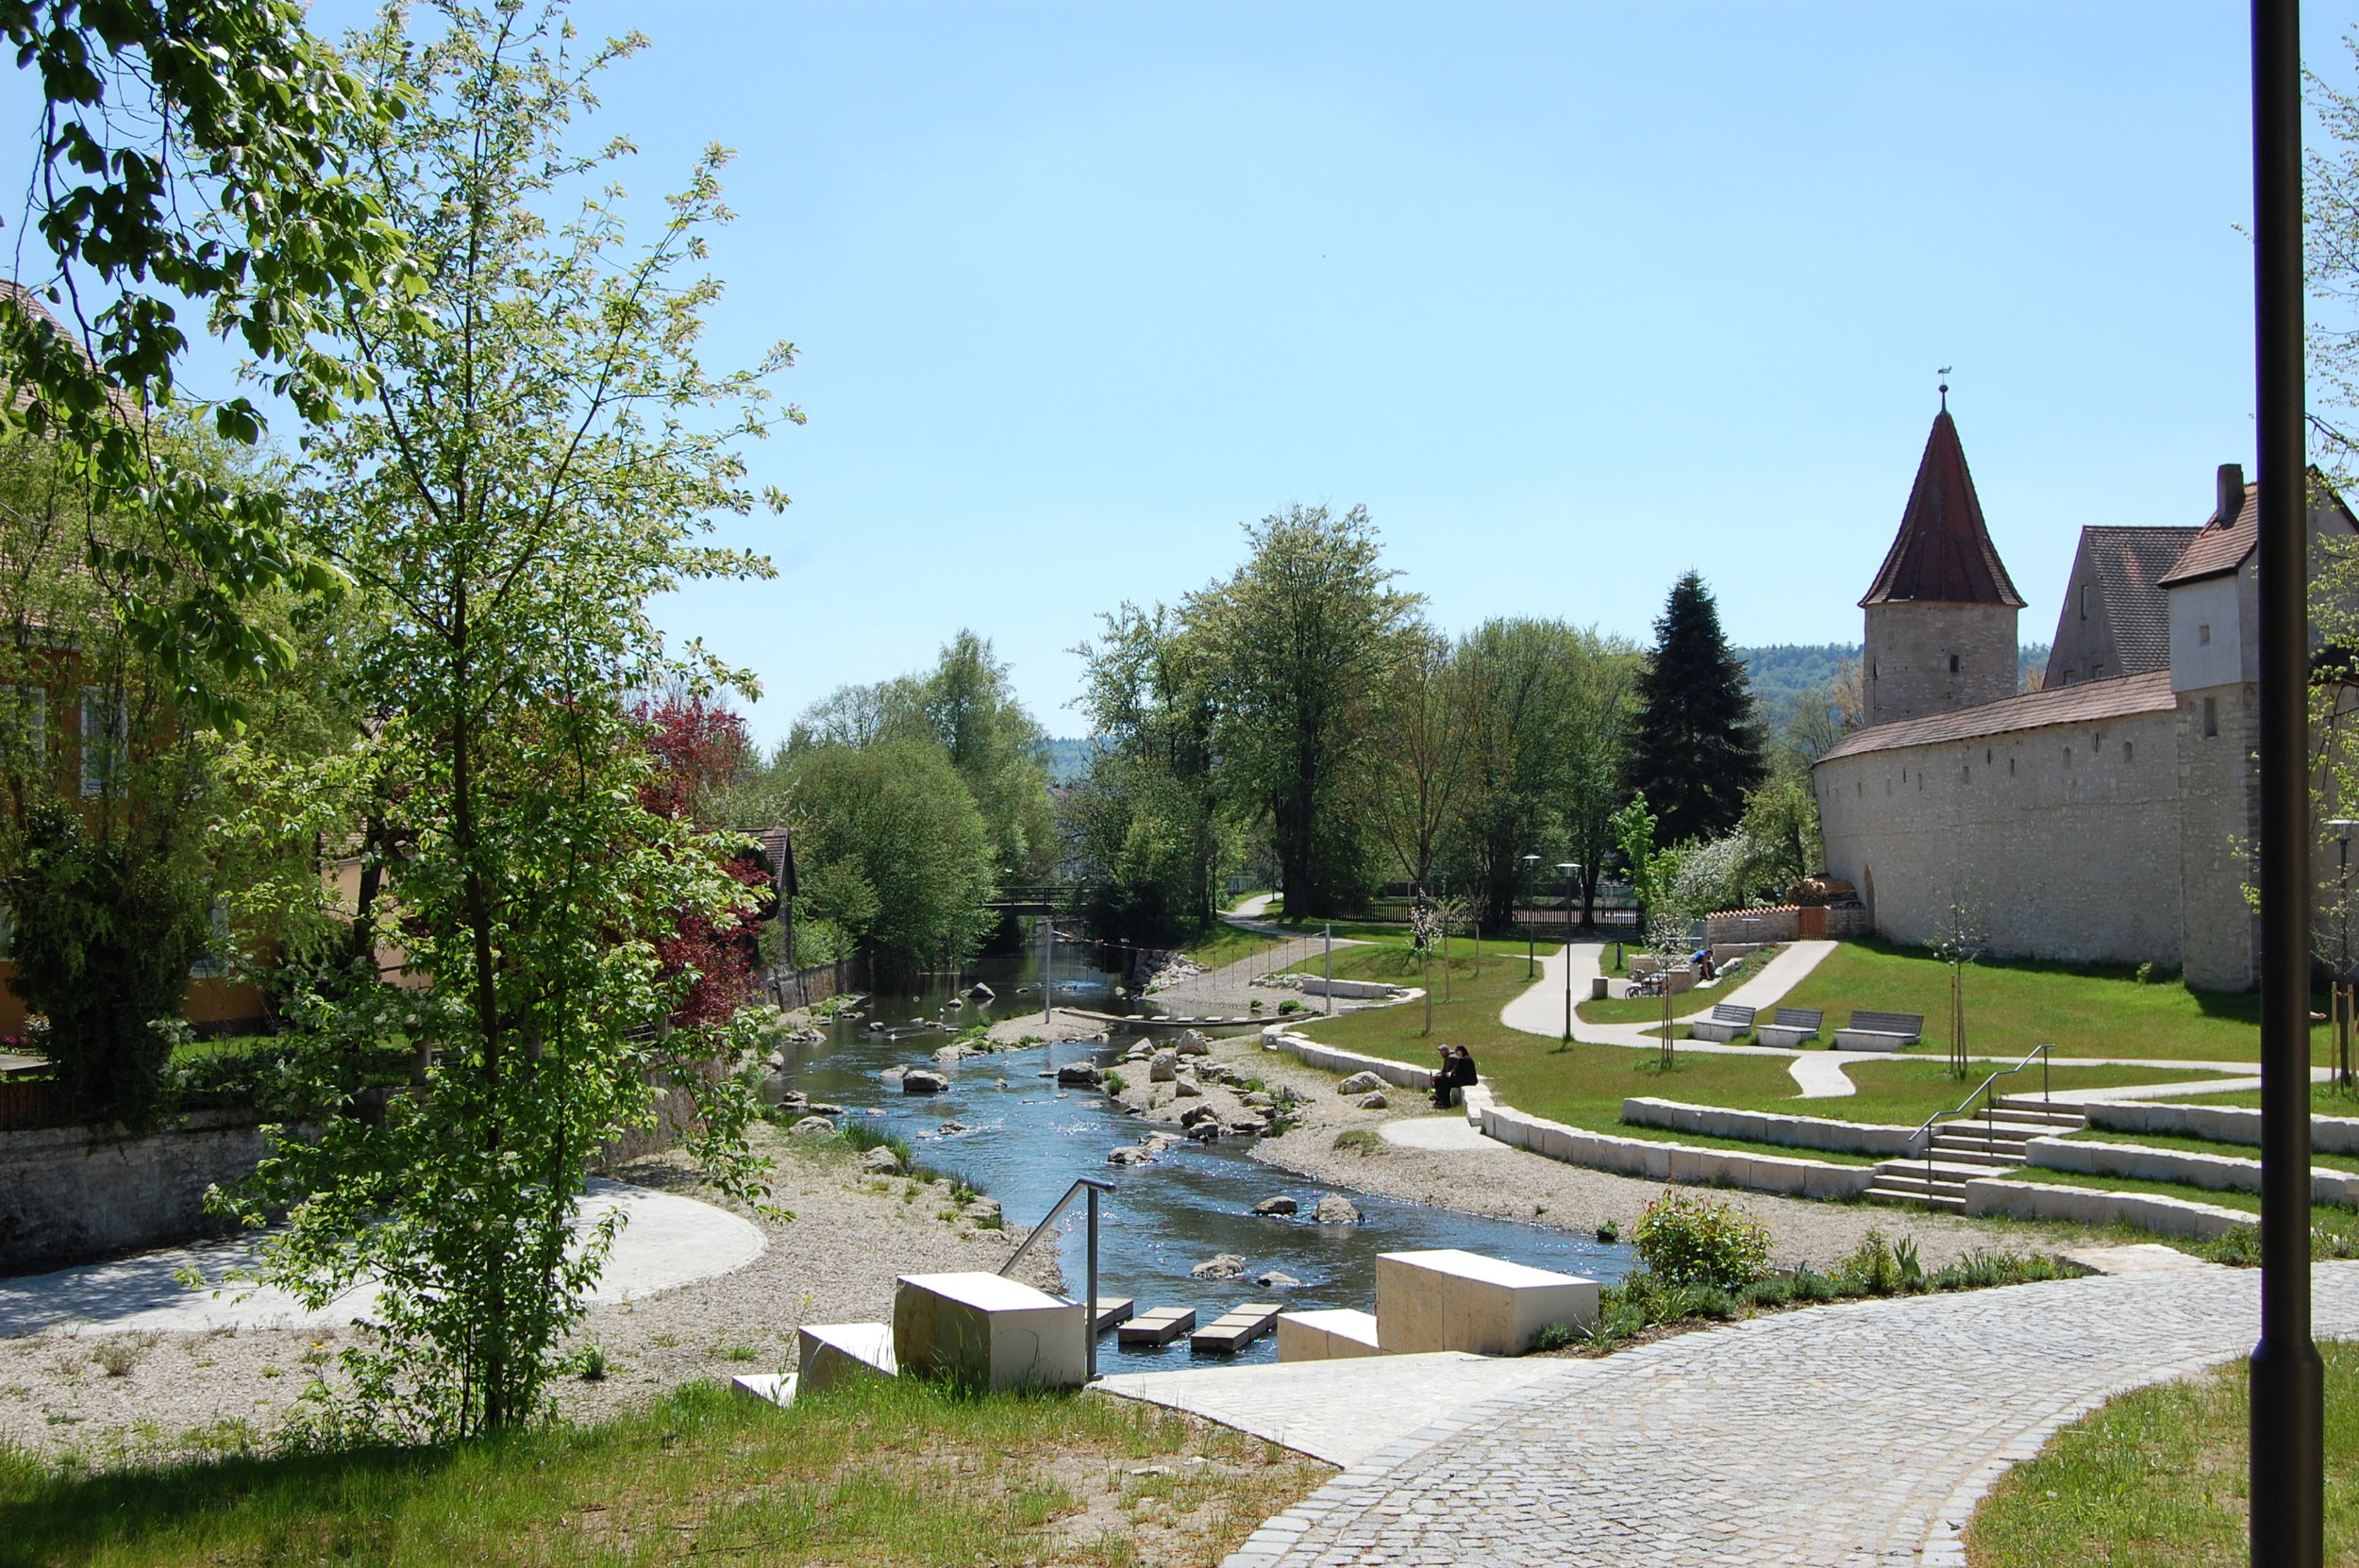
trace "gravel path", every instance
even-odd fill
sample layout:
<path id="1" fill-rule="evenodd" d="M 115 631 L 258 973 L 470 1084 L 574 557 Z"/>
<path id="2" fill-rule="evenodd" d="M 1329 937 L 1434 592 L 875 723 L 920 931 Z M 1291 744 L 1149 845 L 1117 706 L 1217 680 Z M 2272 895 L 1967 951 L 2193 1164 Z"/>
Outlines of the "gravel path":
<path id="1" fill-rule="evenodd" d="M 795 1328 L 804 1322 L 890 1321 L 894 1276 L 903 1273 L 999 1268 L 1021 1233 L 981 1229 L 962 1219 L 945 1220 L 947 1188 L 862 1175 L 850 1152 L 833 1139 L 792 1139 L 765 1128 L 756 1134 L 776 1156 L 775 1201 L 795 1218 L 754 1217 L 768 1243 L 761 1257 L 735 1272 L 670 1292 L 594 1309 L 577 1340 L 605 1352 L 611 1370 L 599 1383 L 564 1379 L 555 1389 L 560 1414 L 591 1420 L 651 1398 L 688 1381 L 792 1368 Z M 95 1463 L 235 1449 L 267 1440 L 357 1329 L 231 1329 L 192 1333 L 101 1334 L 57 1330 L 0 1340 L 0 1440 L 56 1457 L 73 1452 Z M 658 1157 L 615 1173 L 633 1183 L 713 1199 L 676 1157 Z M 1054 1284 L 1053 1262 L 1043 1256 L 1039 1283 Z M 100 1358 L 125 1368 L 113 1375 Z"/>

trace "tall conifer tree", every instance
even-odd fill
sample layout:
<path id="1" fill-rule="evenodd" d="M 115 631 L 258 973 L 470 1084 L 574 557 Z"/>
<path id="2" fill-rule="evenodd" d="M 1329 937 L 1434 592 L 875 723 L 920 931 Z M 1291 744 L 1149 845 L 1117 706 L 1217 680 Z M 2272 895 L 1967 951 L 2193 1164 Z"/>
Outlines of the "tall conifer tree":
<path id="1" fill-rule="evenodd" d="M 1667 845 L 1726 833 L 1741 820 L 1746 795 L 1767 776 L 1762 736 L 1754 722 L 1745 666 L 1723 634 L 1715 601 L 1698 574 L 1690 570 L 1673 585 L 1663 615 L 1653 624 L 1657 641 L 1639 681 L 1639 711 L 1629 752 L 1628 783 L 1643 793 L 1659 817 L 1658 841 Z"/>

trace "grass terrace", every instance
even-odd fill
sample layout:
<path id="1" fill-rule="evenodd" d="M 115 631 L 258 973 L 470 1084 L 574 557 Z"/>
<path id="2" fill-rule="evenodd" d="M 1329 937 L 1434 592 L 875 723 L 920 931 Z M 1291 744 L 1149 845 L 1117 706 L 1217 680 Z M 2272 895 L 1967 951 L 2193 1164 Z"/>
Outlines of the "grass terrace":
<path id="1" fill-rule="evenodd" d="M 1439 1043 L 1465 1044 L 1501 1100 L 1523 1110 L 1596 1130 L 1692 1143 L 1716 1142 L 1620 1124 L 1621 1102 L 1641 1095 L 1850 1121 L 1913 1125 L 1962 1100 L 1983 1075 L 1963 1082 L 1949 1076 L 1941 1062 L 1919 1057 L 1862 1056 L 1847 1062 L 1860 1093 L 1838 1099 L 1802 1100 L 1782 1057 L 1682 1053 L 1666 1072 L 1653 1051 L 1559 1043 L 1508 1028 L 1498 1018 L 1504 1004 L 1526 988 L 1522 943 L 1485 941 L 1479 971 L 1471 944 L 1454 942 L 1448 1002 L 1440 1001 L 1442 964 L 1434 960 L 1432 1030 L 1427 1034 L 1422 1002 L 1297 1023 L 1313 1039 L 1397 1060 L 1426 1061 Z M 1364 946 L 1336 951 L 1337 976 L 1414 984 L 1423 966 L 1397 931 Z M 2052 1083 L 2057 1089 L 2202 1079 L 2201 1072 L 2128 1067 L 2053 1069 Z"/>
<path id="2" fill-rule="evenodd" d="M 288 1453 L 97 1473 L 57 1469 L 0 1448 L 0 1568 L 72 1563 L 83 1568 L 202 1563 L 238 1567 L 332 1561 L 380 1568 L 443 1565 L 656 1564 L 705 1560 L 745 1564 L 984 1565 L 1013 1563 L 1137 1565 L 1217 1562 L 1261 1522 L 1313 1490 L 1332 1470 L 1258 1440 L 1150 1407 L 1092 1396 L 962 1396 L 902 1378 L 837 1389 L 782 1410 L 706 1386 L 686 1388 L 642 1412 L 594 1426 L 544 1427 L 464 1445 Z"/>
<path id="3" fill-rule="evenodd" d="M 2090 1568 L 2202 1568 L 2246 1560 L 2249 1399 L 2244 1366 L 2235 1361 L 2196 1377 L 2124 1394 L 2057 1433 L 2035 1459 L 2010 1471 L 1974 1512 L 1966 1536 L 1968 1559 L 1977 1568 L 2043 1568 L 2066 1562 Z M 2325 1365 L 2325 1561 L 2359 1562 L 2359 1346 L 2332 1343 L 2319 1345 Z"/>

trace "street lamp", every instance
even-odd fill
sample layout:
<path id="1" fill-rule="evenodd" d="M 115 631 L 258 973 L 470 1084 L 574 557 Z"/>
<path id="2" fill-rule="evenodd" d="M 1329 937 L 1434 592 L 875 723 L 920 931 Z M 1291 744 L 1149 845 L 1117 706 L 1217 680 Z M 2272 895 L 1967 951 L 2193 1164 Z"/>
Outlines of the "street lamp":
<path id="1" fill-rule="evenodd" d="M 2334 1003 L 2334 1076 L 2337 1089 L 2350 1090 L 2353 1079 L 2351 1059 L 2352 997 L 2359 993 L 2352 984 L 2350 918 L 2349 849 L 2351 829 L 2359 826 L 2359 819 L 2334 818 L 2323 825 L 2337 830 L 2339 884 L 2338 902 L 2340 929 Z"/>
<path id="2" fill-rule="evenodd" d="M 1574 1009 L 1572 966 L 1569 958 L 1569 930 L 1575 877 L 1581 868 L 1578 862 L 1560 862 L 1556 867 L 1566 874 L 1565 923 L 1567 927 L 1566 950 L 1564 966 L 1565 983 L 1564 1025 L 1562 1043 L 1567 1047 L 1573 1042 L 1572 1026 Z"/>
<path id="3" fill-rule="evenodd" d="M 1527 905 L 1524 923 L 1527 930 L 1528 957 L 1527 981 L 1531 981 L 1536 974 L 1533 929 L 1530 917 L 1530 910 Z M 1541 858 L 1536 854 L 1526 854 L 1520 858 L 1524 867 L 1523 887 L 1522 892 L 1528 901 L 1530 894 L 1530 876 L 1531 868 L 1537 864 Z"/>

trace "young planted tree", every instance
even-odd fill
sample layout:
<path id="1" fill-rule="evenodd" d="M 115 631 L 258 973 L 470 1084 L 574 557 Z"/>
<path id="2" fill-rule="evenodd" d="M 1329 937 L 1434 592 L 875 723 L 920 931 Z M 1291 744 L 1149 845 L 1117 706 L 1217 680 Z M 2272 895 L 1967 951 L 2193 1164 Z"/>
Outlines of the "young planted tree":
<path id="1" fill-rule="evenodd" d="M 1447 827 L 1454 821 L 1468 770 L 1473 734 L 1467 710 L 1467 683 L 1447 636 L 1420 627 L 1380 694 L 1377 712 L 1380 763 L 1372 779 L 1372 817 L 1393 860 L 1421 899 L 1431 891 L 1436 860 Z"/>
<path id="2" fill-rule="evenodd" d="M 370 403 L 310 447 L 310 542 L 359 585 L 344 659 L 368 725 L 326 759 L 248 763 L 260 833 L 288 826 L 341 846 L 374 808 L 401 825 L 378 848 L 375 943 L 402 950 L 417 987 L 313 993 L 299 1011 L 313 1126 L 272 1129 L 273 1150 L 237 1201 L 249 1223 L 284 1209 L 287 1227 L 265 1242 L 260 1274 L 315 1306 L 374 1277 L 381 1339 L 347 1348 L 343 1361 L 368 1416 L 409 1431 L 464 1435 L 531 1419 L 620 1222 L 611 1213 L 576 1235 L 588 1163 L 619 1134 L 652 1124 L 659 1096 L 681 1087 L 699 1101 L 690 1144 L 723 1187 L 756 1192 L 760 1175 L 742 1136 L 754 1104 L 734 1073 L 751 1015 L 662 1030 L 689 977 L 664 975 L 657 946 L 685 913 L 727 924 L 751 903 L 726 869 L 741 843 L 650 808 L 642 792 L 652 764 L 625 693 L 732 676 L 665 660 L 647 601 L 685 578 L 766 572 L 764 562 L 697 544 L 711 514 L 750 509 L 738 442 L 764 430 L 758 372 L 710 375 L 694 355 L 702 315 L 718 285 L 682 274 L 702 257 L 702 232 L 722 218 L 716 149 L 701 159 L 654 242 L 635 250 L 601 190 L 556 226 L 544 217 L 627 147 L 577 155 L 565 141 L 599 71 L 639 46 L 635 37 L 576 55 L 558 15 L 451 4 L 435 7 L 425 37 L 395 8 L 350 47 L 371 88 L 412 106 L 351 149 L 362 190 L 412 241 L 428 291 L 414 311 L 371 298 L 346 318 L 372 389 Z M 369 1097 L 358 1067 L 390 1036 L 417 1043 L 421 1080 L 410 1093 Z"/>
<path id="3" fill-rule="evenodd" d="M 1663 615 L 1655 622 L 1656 643 L 1640 676 L 1627 772 L 1630 787 L 1644 792 L 1660 819 L 1660 840 L 1669 845 L 1720 835 L 1737 824 L 1748 794 L 1766 777 L 1762 738 L 1754 723 L 1745 667 L 1722 633 L 1715 604 L 1698 574 L 1690 571 L 1673 585 Z"/>

